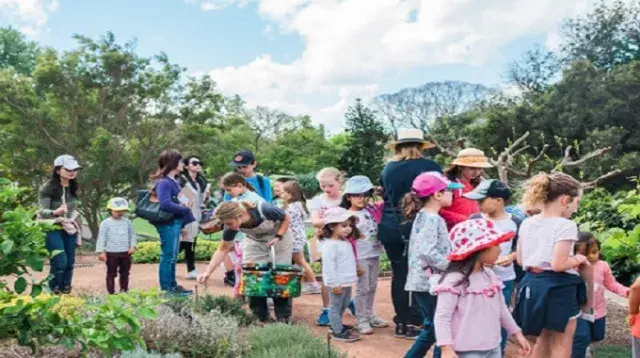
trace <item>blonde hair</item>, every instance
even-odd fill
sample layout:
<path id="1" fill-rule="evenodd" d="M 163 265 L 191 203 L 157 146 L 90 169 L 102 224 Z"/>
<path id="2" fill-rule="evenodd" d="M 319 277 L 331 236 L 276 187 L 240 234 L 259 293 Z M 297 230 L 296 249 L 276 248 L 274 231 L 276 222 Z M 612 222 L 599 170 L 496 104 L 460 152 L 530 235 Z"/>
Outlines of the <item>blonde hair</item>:
<path id="1" fill-rule="evenodd" d="M 319 182 L 320 180 L 330 178 L 336 180 L 339 184 L 343 184 L 345 179 L 344 175 L 341 171 L 336 168 L 332 167 L 327 167 L 322 169 L 317 173 L 316 178 Z"/>
<path id="2" fill-rule="evenodd" d="M 228 202 L 223 202 L 215 209 L 214 214 L 215 219 L 223 222 L 229 220 L 237 218 L 244 214 L 247 210 L 257 207 L 254 203 L 242 201 L 240 202 L 234 202 L 230 201 Z"/>
<path id="3" fill-rule="evenodd" d="M 581 192 L 581 187 L 578 181 L 569 175 L 562 173 L 540 173 L 529 180 L 525 185 L 526 190 L 521 201 L 527 209 L 538 208 L 542 205 L 552 202 L 561 196 L 566 195 L 574 198 L 579 196 Z"/>
<path id="4" fill-rule="evenodd" d="M 397 144 L 394 149 L 394 154 L 393 161 L 401 161 L 406 160 L 423 158 L 423 143 L 405 143 L 401 144 Z"/>

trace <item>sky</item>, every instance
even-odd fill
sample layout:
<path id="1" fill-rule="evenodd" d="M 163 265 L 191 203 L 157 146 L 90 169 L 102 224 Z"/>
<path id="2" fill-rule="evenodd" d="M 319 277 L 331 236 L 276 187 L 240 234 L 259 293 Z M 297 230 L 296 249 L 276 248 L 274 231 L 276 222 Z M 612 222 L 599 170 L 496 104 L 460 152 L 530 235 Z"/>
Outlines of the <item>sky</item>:
<path id="1" fill-rule="evenodd" d="M 148 56 L 164 51 L 172 61 L 186 67 L 191 75 L 210 74 L 224 93 L 240 95 L 250 106 L 266 106 L 296 115 L 308 114 L 317 122 L 324 122 L 331 131 L 339 131 L 343 124 L 345 111 L 357 98 L 370 99 L 378 95 L 434 81 L 456 80 L 503 88 L 506 66 L 536 44 L 556 49 L 559 41 L 559 26 L 563 19 L 586 13 L 594 5 L 591 0 L 0 0 L 0 26 L 10 25 L 24 32 L 32 40 L 62 50 L 72 49 L 75 45 L 72 35 L 76 33 L 95 38 L 111 30 L 120 43 L 136 38 L 139 53 Z"/>

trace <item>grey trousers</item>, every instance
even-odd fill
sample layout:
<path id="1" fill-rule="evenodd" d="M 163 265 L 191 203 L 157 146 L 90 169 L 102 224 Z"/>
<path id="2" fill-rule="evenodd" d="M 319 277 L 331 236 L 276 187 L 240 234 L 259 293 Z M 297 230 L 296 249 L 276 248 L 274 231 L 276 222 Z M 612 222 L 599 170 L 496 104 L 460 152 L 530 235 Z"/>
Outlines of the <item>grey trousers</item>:
<path id="1" fill-rule="evenodd" d="M 486 351 L 474 351 L 460 352 L 456 352 L 458 358 L 502 358 L 502 352 L 501 347 L 499 344 L 497 347 L 492 350 Z"/>
<path id="2" fill-rule="evenodd" d="M 632 336 L 632 358 L 640 358 L 640 338 L 638 338 L 634 336 Z"/>
<path id="3" fill-rule="evenodd" d="M 371 258 L 358 260 L 359 266 L 364 270 L 364 274 L 358 278 L 355 297 L 356 313 L 356 317 L 358 324 L 362 324 L 369 323 L 373 315 L 374 300 L 378 282 L 380 260 L 379 256 L 374 258 Z"/>
<path id="4" fill-rule="evenodd" d="M 343 287 L 343 291 L 341 295 L 337 295 L 333 293 L 331 289 L 329 289 L 330 294 L 329 295 L 330 301 L 329 312 L 330 326 L 333 332 L 337 334 L 341 333 L 343 331 L 344 327 L 342 323 L 342 317 L 349 304 L 351 300 L 351 287 Z"/>

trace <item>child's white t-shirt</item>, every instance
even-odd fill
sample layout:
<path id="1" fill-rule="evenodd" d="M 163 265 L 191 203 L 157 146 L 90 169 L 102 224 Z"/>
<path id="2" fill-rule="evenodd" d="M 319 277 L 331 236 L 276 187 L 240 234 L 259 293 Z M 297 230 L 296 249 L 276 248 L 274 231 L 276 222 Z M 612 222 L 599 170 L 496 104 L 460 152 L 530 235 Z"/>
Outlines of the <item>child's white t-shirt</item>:
<path id="1" fill-rule="evenodd" d="M 328 288 L 343 287 L 349 287 L 355 285 L 358 280 L 356 266 L 356 260 L 351 243 L 345 240 L 325 239 L 323 241 L 322 262 L 322 268 L 323 282 Z"/>
<path id="2" fill-rule="evenodd" d="M 340 205 L 342 200 L 342 196 L 340 196 L 336 199 L 330 199 L 323 193 L 322 193 L 309 200 L 307 204 L 308 209 L 311 217 L 315 212 L 319 213 L 321 217 L 323 216 L 325 211 L 331 208 L 336 207 Z M 318 240 L 317 248 L 318 252 L 322 253 L 322 249 L 324 244 L 323 240 Z"/>
<path id="3" fill-rule="evenodd" d="M 519 234 L 519 241 L 522 246 L 522 258 L 524 271 L 530 268 L 538 268 L 544 270 L 551 270 L 551 264 L 556 243 L 562 241 L 572 241 L 570 256 L 574 256 L 574 246 L 576 241 L 578 241 L 578 229 L 576 223 L 568 219 L 562 218 L 545 218 L 537 215 L 527 219 L 521 224 Z M 574 269 L 565 270 L 565 272 L 578 275 L 578 272 Z"/>
<path id="4" fill-rule="evenodd" d="M 378 230 L 377 225 L 371 213 L 366 208 L 352 213 L 354 213 L 358 219 L 358 220 L 356 225 L 362 236 L 356 240 L 357 260 L 375 258 L 381 256 L 383 252 L 383 246 L 377 237 Z"/>
<path id="5" fill-rule="evenodd" d="M 513 263 L 508 266 L 493 265 L 493 270 L 495 274 L 504 282 L 511 281 L 516 279 L 516 275 Z M 516 224 L 509 214 L 509 217 L 505 219 L 499 220 L 493 220 L 497 227 L 504 233 L 513 232 L 518 233 L 518 228 Z M 501 252 L 500 257 L 506 256 L 514 252 L 513 243 L 512 241 L 508 241 L 500 244 L 500 248 Z"/>

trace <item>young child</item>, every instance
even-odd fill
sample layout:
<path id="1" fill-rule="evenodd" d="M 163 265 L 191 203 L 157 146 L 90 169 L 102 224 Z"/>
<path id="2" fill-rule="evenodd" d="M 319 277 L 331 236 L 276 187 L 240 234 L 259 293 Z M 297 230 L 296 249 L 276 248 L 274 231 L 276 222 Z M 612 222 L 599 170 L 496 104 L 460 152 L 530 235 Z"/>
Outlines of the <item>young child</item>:
<path id="1" fill-rule="evenodd" d="M 220 183 L 230 201 L 240 202 L 238 201 L 250 202 L 256 204 L 265 200 L 258 195 L 252 185 L 240 174 L 236 172 L 229 172 L 222 177 Z M 232 259 L 234 266 L 234 271 L 230 274 L 227 270 L 226 276 L 233 275 L 234 277 L 234 293 L 238 298 L 239 294 L 239 288 L 242 269 L 242 260 L 243 254 L 242 247 L 242 243 L 245 236 L 243 233 L 238 233 L 235 237 Z"/>
<path id="2" fill-rule="evenodd" d="M 609 265 L 604 261 L 600 259 L 600 244 L 596 238 L 590 233 L 579 233 L 580 239 L 576 245 L 576 252 L 585 254 L 593 270 L 593 293 L 594 305 L 593 322 L 583 319 L 579 319 L 573 341 L 572 357 L 585 357 L 589 345 L 594 342 L 598 342 L 604 340 L 605 336 L 606 318 L 606 307 L 605 290 L 608 290 L 625 298 L 629 296 L 629 288 L 617 282 L 611 271 Z"/>
<path id="3" fill-rule="evenodd" d="M 640 311 L 640 277 L 635 281 L 630 288 L 629 296 L 628 300 L 629 306 L 629 313 L 628 322 L 631 328 L 632 340 L 632 358 L 640 358 L 640 320 L 637 320 L 637 316 Z"/>
<path id="4" fill-rule="evenodd" d="M 288 181 L 293 180 L 295 179 L 288 177 L 280 177 L 274 181 L 273 188 L 273 198 L 272 203 L 277 206 L 282 208 L 284 205 L 282 198 L 281 199 L 283 185 Z"/>
<path id="5" fill-rule="evenodd" d="M 501 279 L 503 286 L 502 292 L 508 307 L 510 304 L 516 278 L 516 265 L 517 233 L 522 221 L 517 217 L 511 214 L 506 211 L 506 206 L 511 197 L 511 193 L 509 189 L 502 181 L 493 180 L 483 180 L 474 190 L 462 195 L 466 198 L 479 201 L 481 213 L 472 215 L 469 219 L 483 219 L 491 221 L 504 233 L 512 232 L 516 234 L 513 240 L 504 242 L 500 244 L 500 257 L 493 267 L 494 273 Z M 503 329 L 501 348 L 503 354 L 505 349 L 507 341 L 507 331 Z"/>
<path id="6" fill-rule="evenodd" d="M 533 357 L 571 357 L 573 335 L 576 328 L 576 320 L 581 314 L 581 306 L 587 302 L 587 289 L 584 281 L 579 275 L 578 268 L 589 264 L 585 255 L 574 254 L 574 245 L 578 238 L 577 224 L 569 219 L 577 210 L 582 193 L 580 183 L 569 175 L 562 173 L 545 174 L 541 173 L 532 178 L 527 184 L 522 201 L 527 208 L 541 208 L 540 214 L 527 218 L 520 227 L 517 254 L 518 261 L 526 272 L 519 285 L 516 298 L 516 303 L 513 313 L 516 320 L 525 335 L 538 336 L 533 351 Z"/>
<path id="7" fill-rule="evenodd" d="M 272 194 L 273 196 L 270 179 L 266 177 L 256 173 L 255 170 L 258 164 L 258 163 L 252 151 L 248 150 L 241 150 L 236 153 L 233 159 L 230 163 L 230 166 L 234 167 L 237 173 L 241 174 L 246 180 L 253 187 L 255 192 L 265 200 L 266 202 L 271 203 L 273 199 Z M 226 202 L 231 199 L 230 195 L 226 194 L 224 198 Z"/>
<path id="8" fill-rule="evenodd" d="M 360 233 L 355 225 L 355 216 L 344 208 L 336 207 L 327 210 L 323 216 L 325 224 L 322 233 L 323 248 L 322 253 L 323 269 L 323 278 L 325 286 L 330 289 L 330 311 L 329 315 L 330 321 L 330 331 L 334 340 L 350 342 L 359 340 L 359 335 L 353 331 L 353 327 L 343 325 L 342 318 L 344 312 L 350 304 L 352 286 L 356 284 L 358 280 L 356 266 L 357 265 L 354 251 L 349 239 L 353 237 L 360 237 Z"/>
<path id="9" fill-rule="evenodd" d="M 312 224 L 317 230 L 314 240 L 317 240 L 318 250 L 322 254 L 323 241 L 319 240 L 321 232 L 325 225 L 323 217 L 325 212 L 331 208 L 340 206 L 342 200 L 342 196 L 340 191 L 344 180 L 343 174 L 337 169 L 332 167 L 328 167 L 320 170 L 316 176 L 323 194 L 321 194 L 315 197 L 308 202 L 308 207 L 310 214 Z M 321 313 L 317 320 L 317 325 L 322 326 L 329 326 L 329 292 L 323 282 L 322 287 L 322 298 L 323 308 Z M 352 302 L 349 307 L 352 314 L 355 315 L 355 304 Z"/>
<path id="10" fill-rule="evenodd" d="M 357 262 L 362 274 L 358 278 L 358 283 L 356 289 L 356 310 L 357 330 L 362 334 L 373 334 L 373 328 L 388 327 L 388 323 L 375 315 L 373 311 L 379 273 L 380 257 L 385 249 L 377 238 L 377 223 L 372 213 L 373 207 L 368 202 L 374 190 L 372 183 L 366 176 L 353 176 L 346 181 L 345 192 L 341 205 L 357 218 L 356 225 L 363 237 L 356 240 Z"/>
<path id="11" fill-rule="evenodd" d="M 107 207 L 111 216 L 100 223 L 99 234 L 96 246 L 96 251 L 99 255 L 100 260 L 106 262 L 107 270 L 106 283 L 109 294 L 115 294 L 115 279 L 119 272 L 120 292 L 127 292 L 129 288 L 129 279 L 131 264 L 131 256 L 135 251 L 137 241 L 131 221 L 124 216 L 129 210 L 129 205 L 127 199 L 116 197 L 109 200 Z"/>
<path id="12" fill-rule="evenodd" d="M 304 255 L 304 250 L 307 240 L 306 230 L 304 222 L 308 214 L 308 210 L 306 206 L 306 201 L 300 183 L 294 180 L 289 180 L 282 185 L 280 196 L 284 204 L 284 208 L 290 219 L 289 227 L 293 236 L 293 261 L 304 269 L 305 281 L 303 289 L 303 293 L 310 294 L 321 294 L 321 286 L 316 280 L 315 275 L 311 267 L 307 262 Z"/>
<path id="13" fill-rule="evenodd" d="M 498 358 L 502 357 L 501 339 L 501 328 L 505 328 L 509 335 L 513 336 L 520 347 L 522 354 L 530 354 L 531 347 L 515 322 L 501 294 L 502 286 L 500 279 L 489 266 L 495 265 L 502 251 L 500 244 L 509 241 L 515 236 L 515 232 L 502 233 L 495 222 L 482 219 L 471 219 L 453 227 L 449 237 L 454 248 L 448 258 L 451 262 L 439 283 L 434 290 L 438 297 L 435 319 L 435 331 L 438 346 L 442 349 L 443 357 L 477 357 Z"/>
<path id="14" fill-rule="evenodd" d="M 433 324 L 436 305 L 436 298 L 429 292 L 433 289 L 432 282 L 448 265 L 447 257 L 451 249 L 451 244 L 447 235 L 447 224 L 439 214 L 440 210 L 450 205 L 453 198 L 452 191 L 462 187 L 459 183 L 453 182 L 439 172 L 428 172 L 418 175 L 413 181 L 411 191 L 400 201 L 404 217 L 409 220 L 414 219 L 409 241 L 408 254 L 408 272 L 405 290 L 413 293 L 413 297 L 418 301 L 424 324 L 421 332 L 405 357 L 424 357 L 436 340 Z M 440 357 L 441 351 L 436 347 L 433 357 Z"/>

